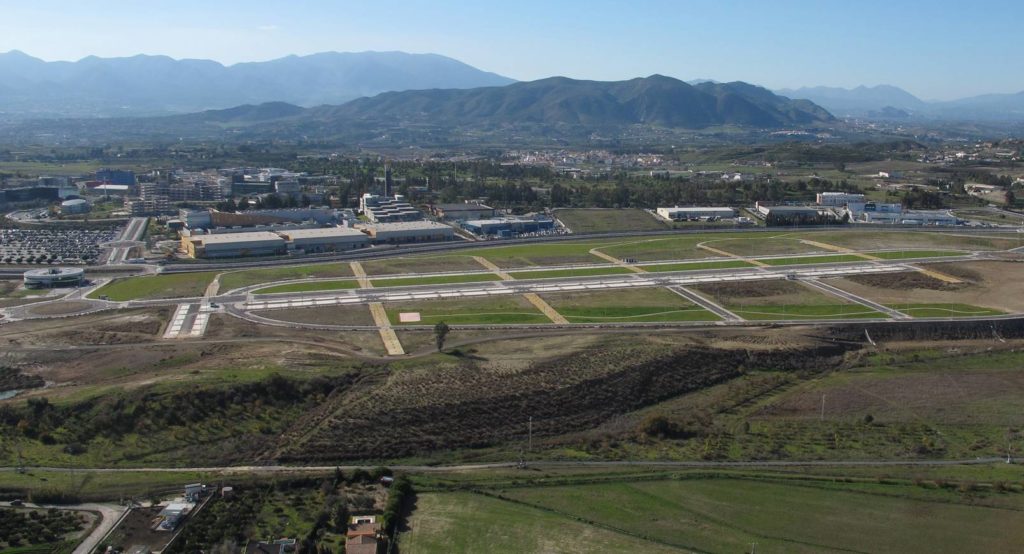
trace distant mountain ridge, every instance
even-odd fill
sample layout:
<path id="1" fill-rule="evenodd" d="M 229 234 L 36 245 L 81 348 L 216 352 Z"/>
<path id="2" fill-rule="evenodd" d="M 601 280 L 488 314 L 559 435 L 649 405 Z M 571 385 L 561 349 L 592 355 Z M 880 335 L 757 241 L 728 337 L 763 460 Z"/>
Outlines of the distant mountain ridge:
<path id="1" fill-rule="evenodd" d="M 898 87 L 887 85 L 880 85 L 871 87 L 861 86 L 851 89 L 835 87 L 805 87 L 797 89 L 782 89 L 774 92 L 790 98 L 803 98 L 814 102 L 838 116 L 865 116 L 875 118 L 897 118 L 914 117 L 931 119 L 986 120 L 1024 120 L 1024 91 L 1013 94 L 989 94 L 949 101 L 927 102 Z"/>
<path id="2" fill-rule="evenodd" d="M 226 66 L 214 61 L 142 55 L 122 58 L 87 57 L 75 62 L 46 62 L 17 51 L 0 54 L 0 111 L 27 117 L 101 117 L 175 114 L 269 102 L 285 102 L 306 107 L 327 104 L 338 104 L 363 96 L 371 96 L 387 91 L 438 88 L 470 88 L 510 84 L 515 80 L 477 69 L 456 60 L 435 54 L 411 54 L 399 52 L 322 53 Z"/>

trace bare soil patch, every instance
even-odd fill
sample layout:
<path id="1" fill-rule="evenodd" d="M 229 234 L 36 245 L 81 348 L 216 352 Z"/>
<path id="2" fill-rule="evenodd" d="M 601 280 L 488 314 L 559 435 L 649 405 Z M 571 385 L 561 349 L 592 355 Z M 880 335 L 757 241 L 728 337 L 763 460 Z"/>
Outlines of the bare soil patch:
<path id="1" fill-rule="evenodd" d="M 342 306 L 299 308 L 266 311 L 256 314 L 263 317 L 280 321 L 311 324 L 336 325 L 371 326 L 375 324 L 367 306 L 359 306 Z"/>
<path id="2" fill-rule="evenodd" d="M 43 304 L 28 309 L 29 313 L 38 316 L 46 316 L 69 315 L 82 312 L 94 307 L 94 303 L 83 301 L 62 301 Z"/>

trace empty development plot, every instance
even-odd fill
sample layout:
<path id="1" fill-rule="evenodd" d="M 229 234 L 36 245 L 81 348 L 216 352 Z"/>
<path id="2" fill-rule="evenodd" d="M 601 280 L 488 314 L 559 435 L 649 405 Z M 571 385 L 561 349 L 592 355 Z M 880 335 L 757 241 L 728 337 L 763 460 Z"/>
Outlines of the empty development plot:
<path id="1" fill-rule="evenodd" d="M 339 306 L 300 308 L 294 308 L 268 311 L 257 314 L 263 317 L 280 321 L 304 324 L 329 325 L 374 326 L 374 321 L 367 305 L 346 305 Z"/>
<path id="2" fill-rule="evenodd" d="M 719 260 L 672 263 L 654 264 L 650 264 L 639 266 L 644 270 L 648 272 L 665 272 L 688 271 L 713 270 L 722 269 L 732 269 L 750 267 L 754 265 L 742 260 L 732 259 L 721 259 Z"/>
<path id="3" fill-rule="evenodd" d="M 359 282 L 354 279 L 340 280 L 316 281 L 288 283 L 259 289 L 252 292 L 260 294 L 295 293 L 355 289 L 359 288 Z"/>
<path id="4" fill-rule="evenodd" d="M 539 324 L 550 323 L 549 319 L 524 298 L 516 295 L 505 295 L 497 297 L 488 297 L 464 299 L 448 299 L 401 303 L 389 303 L 385 305 L 391 324 L 402 325 L 399 318 L 400 313 L 420 313 L 420 322 L 410 322 L 407 324 L 433 325 L 442 321 L 448 324 Z"/>
<path id="5" fill-rule="evenodd" d="M 238 271 L 225 273 L 220 276 L 220 290 L 225 292 L 248 286 L 278 281 L 314 278 L 349 277 L 353 275 L 349 263 L 329 263 L 327 264 L 315 264 L 290 267 L 272 268 Z"/>
<path id="6" fill-rule="evenodd" d="M 433 273 L 463 271 L 479 271 L 482 267 L 468 254 L 463 255 L 455 254 L 445 255 L 398 257 L 364 261 L 360 263 L 367 275 L 374 276 L 417 273 Z"/>
<path id="7" fill-rule="evenodd" d="M 164 274 L 116 279 L 90 294 L 89 298 L 98 298 L 105 295 L 112 301 L 125 301 L 143 299 L 153 299 L 191 297 L 202 296 L 209 284 L 215 276 L 217 272 L 196 272 L 190 273 Z"/>
<path id="8" fill-rule="evenodd" d="M 547 294 L 542 297 L 571 323 L 626 323 L 649 322 L 702 321 L 718 321 L 718 317 L 667 289 L 656 287 L 616 290 L 614 291 L 588 292 L 565 294 Z"/>
<path id="9" fill-rule="evenodd" d="M 510 272 L 511 276 L 516 279 L 536 279 L 559 278 L 611 275 L 628 274 L 633 272 L 626 268 L 619 266 L 606 266 L 602 267 L 587 267 L 563 269 L 524 271 Z"/>
<path id="10" fill-rule="evenodd" d="M 372 279 L 372 283 L 375 288 L 423 285 L 451 284 L 496 281 L 501 278 L 493 273 L 468 273 L 466 274 L 444 275 L 432 275 L 417 277 L 402 277 L 378 279 Z"/>
<path id="11" fill-rule="evenodd" d="M 758 259 L 758 261 L 767 265 L 774 266 L 806 265 L 836 263 L 841 263 L 864 262 L 865 258 L 861 256 L 853 254 L 834 254 L 830 255 L 821 255 L 794 257 L 776 258 L 766 258 Z"/>
<path id="12" fill-rule="evenodd" d="M 849 303 L 838 298 L 821 293 L 795 281 L 771 280 L 754 282 L 710 283 L 692 286 L 698 291 L 712 298 L 718 303 L 742 318 L 752 320 L 848 319 L 882 317 L 882 314 L 858 304 Z"/>
<path id="13" fill-rule="evenodd" d="M 645 210 L 634 208 L 624 209 L 557 209 L 554 216 L 573 232 L 578 234 L 612 232 L 637 231 L 651 231 L 668 230 L 668 225 L 656 218 L 650 213 Z"/>

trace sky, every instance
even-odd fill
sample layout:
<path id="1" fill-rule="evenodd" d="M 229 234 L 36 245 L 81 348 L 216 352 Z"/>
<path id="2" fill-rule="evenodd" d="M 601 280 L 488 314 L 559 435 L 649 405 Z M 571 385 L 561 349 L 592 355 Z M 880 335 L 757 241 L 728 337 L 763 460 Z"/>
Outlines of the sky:
<path id="1" fill-rule="evenodd" d="M 893 84 L 925 99 L 945 100 L 980 94 L 1024 91 L 1024 59 L 1020 50 L 1024 5 L 1021 0 L 651 0 L 516 0 L 512 1 L 464 0 L 290 0 L 286 3 L 255 0 L 0 0 L 0 52 L 16 49 L 46 60 L 76 60 L 89 55 L 108 57 L 158 53 L 176 58 L 212 59 L 227 64 L 328 51 L 399 51 L 440 54 L 522 81 L 558 75 L 595 80 L 619 80 L 658 73 L 684 79 L 742 80 L 774 89 L 821 85 L 846 87 Z"/>

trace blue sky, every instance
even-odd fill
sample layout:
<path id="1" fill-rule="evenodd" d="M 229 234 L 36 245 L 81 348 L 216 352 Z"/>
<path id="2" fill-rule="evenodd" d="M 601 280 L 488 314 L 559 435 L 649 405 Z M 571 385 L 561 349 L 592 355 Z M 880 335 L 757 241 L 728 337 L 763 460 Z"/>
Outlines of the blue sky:
<path id="1" fill-rule="evenodd" d="M 228 64 L 324 51 L 395 50 L 438 53 L 523 81 L 555 75 L 602 80 L 616 80 L 659 73 L 685 79 L 742 80 L 774 88 L 814 85 L 844 86 L 894 84 L 926 99 L 948 99 L 990 92 L 1024 91 L 1024 62 L 1021 45 L 1024 2 L 1011 0 L 954 1 L 950 0 L 630 0 L 518 0 L 514 1 L 410 0 L 346 1 L 308 0 L 270 1 L 162 0 L 0 0 L 0 51 L 16 49 L 47 60 L 75 60 L 87 55 L 122 56 L 140 53 L 214 59 Z"/>

